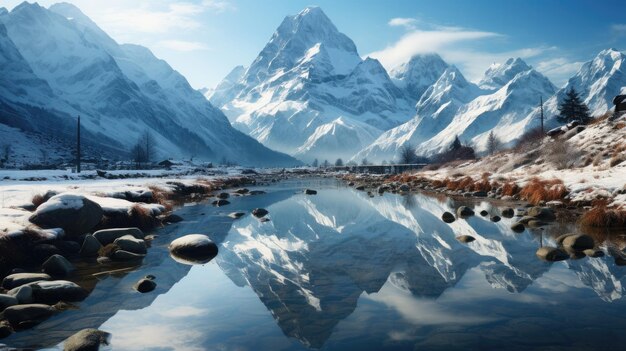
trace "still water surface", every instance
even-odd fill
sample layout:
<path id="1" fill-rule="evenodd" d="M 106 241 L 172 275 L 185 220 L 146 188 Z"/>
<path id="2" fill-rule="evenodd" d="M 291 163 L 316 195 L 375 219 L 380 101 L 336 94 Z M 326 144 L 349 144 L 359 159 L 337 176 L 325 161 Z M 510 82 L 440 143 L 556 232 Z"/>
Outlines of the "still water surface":
<path id="1" fill-rule="evenodd" d="M 329 180 L 290 181 L 266 188 L 269 194 L 232 198 L 230 206 L 215 208 L 205 203 L 186 206 L 177 212 L 187 220 L 161 229 L 142 265 L 121 274 L 92 276 L 93 267 L 82 267 L 81 284 L 94 291 L 76 309 L 65 311 L 31 330 L 19 333 L 3 341 L 11 346 L 62 349 L 62 340 L 82 328 L 95 327 L 113 334 L 108 350 L 417 350 L 620 349 L 626 340 L 626 305 L 623 298 L 626 267 L 618 267 L 611 256 L 573 260 L 550 264 L 536 259 L 535 252 L 541 244 L 554 244 L 552 236 L 576 230 L 573 225 L 555 224 L 545 229 L 515 234 L 509 228 L 513 218 L 496 223 L 479 216 L 446 224 L 439 219 L 442 213 L 459 205 L 450 199 L 417 194 L 406 196 L 391 194 L 373 197 Z M 176 237 L 192 233 L 207 233 L 219 246 L 219 255 L 207 265 L 187 266 L 170 259 L 166 245 Z M 225 215 L 233 211 L 248 211 L 257 207 L 267 208 L 271 221 L 263 223 L 249 215 L 235 221 Z M 134 293 L 131 286 L 147 273 L 156 276 L 157 289 L 150 294 Z M 616 234 L 603 245 L 607 254 L 624 246 L 622 237 Z M 464 234 L 475 236 L 477 241 L 462 245 L 454 237 Z M 498 209 L 485 202 L 476 202 L 470 205 L 496 213 Z M 304 188 L 318 189 L 318 195 L 308 196 L 301 193 Z"/>

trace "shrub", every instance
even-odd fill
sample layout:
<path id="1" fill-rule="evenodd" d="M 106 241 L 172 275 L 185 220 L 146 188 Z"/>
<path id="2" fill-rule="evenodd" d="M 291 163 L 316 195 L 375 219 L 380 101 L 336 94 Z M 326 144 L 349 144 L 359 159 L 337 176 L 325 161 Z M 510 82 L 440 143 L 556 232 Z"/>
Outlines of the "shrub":
<path id="1" fill-rule="evenodd" d="M 542 180 L 537 178 L 533 178 L 521 189 L 519 193 L 521 197 L 525 199 L 532 204 L 536 205 L 543 201 L 562 200 L 568 193 L 568 192 L 562 181 L 557 179 L 549 180 Z"/>
<path id="2" fill-rule="evenodd" d="M 519 151 L 525 150 L 539 145 L 545 136 L 544 132 L 539 128 L 535 128 L 533 129 L 529 130 L 520 137 L 517 143 L 515 148 Z"/>
<path id="3" fill-rule="evenodd" d="M 557 169 L 562 169 L 566 168 L 574 161 L 578 159 L 569 145 L 566 141 L 560 138 L 556 138 L 558 139 L 553 140 L 551 144 L 546 146 L 544 149 L 544 158 L 549 162 L 553 163 Z"/>
<path id="4" fill-rule="evenodd" d="M 513 196 L 518 194 L 520 190 L 520 187 L 514 182 L 508 182 L 503 185 L 502 190 L 502 195 L 505 196 Z"/>
<path id="5" fill-rule="evenodd" d="M 35 207 L 36 208 L 37 208 L 42 204 L 46 201 L 45 200 L 44 196 L 40 194 L 37 194 L 33 196 L 31 201 Z"/>
<path id="6" fill-rule="evenodd" d="M 626 211 L 617 209 L 608 209 L 605 204 L 601 204 L 584 213 L 580 220 L 580 224 L 585 226 L 596 227 L 626 227 Z"/>

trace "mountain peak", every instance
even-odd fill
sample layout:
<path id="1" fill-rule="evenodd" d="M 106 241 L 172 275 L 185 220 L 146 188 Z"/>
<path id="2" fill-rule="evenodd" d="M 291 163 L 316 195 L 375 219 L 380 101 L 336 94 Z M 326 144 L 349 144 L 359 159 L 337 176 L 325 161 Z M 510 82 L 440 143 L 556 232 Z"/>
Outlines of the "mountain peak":
<path id="1" fill-rule="evenodd" d="M 8 10 L 4 7 L 0 7 L 0 16 L 3 15 L 4 15 L 8 13 Z"/>
<path id="2" fill-rule="evenodd" d="M 32 3 L 25 1 L 16 6 L 12 11 L 12 13 L 30 13 L 35 13 L 39 11 L 43 11 L 45 9 L 36 2 Z"/>
<path id="3" fill-rule="evenodd" d="M 74 5 L 66 2 L 60 2 L 62 3 L 57 3 L 50 6 L 49 10 L 66 18 L 69 20 L 74 20 L 82 24 L 88 25 L 95 25 L 95 23 L 78 8 Z"/>
<path id="4" fill-rule="evenodd" d="M 412 56 L 410 60 L 391 70 L 390 74 L 393 78 L 397 85 L 405 90 L 409 97 L 416 101 L 419 100 L 422 95 L 443 73 L 449 66 L 437 53 L 430 53 L 428 54 L 420 54 Z"/>
<path id="5" fill-rule="evenodd" d="M 484 89 L 493 90 L 501 88 L 513 79 L 517 74 L 531 70 L 532 68 L 528 65 L 520 58 L 509 58 L 504 64 L 492 64 L 486 72 L 479 84 L 480 87 Z"/>

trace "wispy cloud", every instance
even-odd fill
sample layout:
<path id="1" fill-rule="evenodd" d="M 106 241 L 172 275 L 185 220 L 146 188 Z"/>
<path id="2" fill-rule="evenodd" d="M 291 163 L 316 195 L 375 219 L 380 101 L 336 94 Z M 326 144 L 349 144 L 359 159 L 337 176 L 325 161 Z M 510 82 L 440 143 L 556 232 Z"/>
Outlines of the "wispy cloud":
<path id="1" fill-rule="evenodd" d="M 203 50 L 208 50 L 208 47 L 204 44 L 200 42 L 189 41 L 179 40 L 165 40 L 157 43 L 158 46 L 168 49 L 178 51 L 185 52 L 189 52 Z"/>
<path id="2" fill-rule="evenodd" d="M 574 75 L 585 62 L 575 61 L 562 57 L 556 57 L 554 58 L 548 59 L 537 63 L 535 68 L 540 72 L 547 76 L 558 86 L 564 85 L 570 77 Z"/>
<path id="3" fill-rule="evenodd" d="M 397 17 L 399 18 L 392 18 L 388 23 L 389 26 L 396 27 L 403 27 L 407 29 L 415 29 L 415 25 L 418 21 L 414 18 L 401 18 Z"/>

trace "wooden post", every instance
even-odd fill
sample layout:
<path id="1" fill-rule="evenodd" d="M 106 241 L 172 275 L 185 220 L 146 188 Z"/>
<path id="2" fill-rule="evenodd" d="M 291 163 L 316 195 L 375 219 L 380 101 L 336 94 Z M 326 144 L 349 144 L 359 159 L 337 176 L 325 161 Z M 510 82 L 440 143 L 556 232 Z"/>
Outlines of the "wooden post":
<path id="1" fill-rule="evenodd" d="M 81 145 L 80 124 L 80 116 L 78 116 L 77 125 L 77 138 L 76 159 L 76 169 L 77 173 L 81 173 Z"/>

